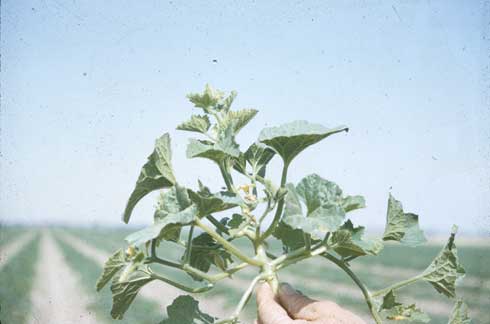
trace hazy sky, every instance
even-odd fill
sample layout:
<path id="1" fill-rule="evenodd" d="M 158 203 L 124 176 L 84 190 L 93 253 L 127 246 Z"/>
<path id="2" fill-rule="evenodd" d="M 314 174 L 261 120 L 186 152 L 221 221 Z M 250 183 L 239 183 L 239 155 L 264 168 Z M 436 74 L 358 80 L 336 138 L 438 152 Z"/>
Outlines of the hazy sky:
<path id="1" fill-rule="evenodd" d="M 352 214 L 355 222 L 377 228 L 384 225 L 387 199 L 389 191 L 403 202 L 406 210 L 419 214 L 423 228 L 448 232 L 452 223 L 459 224 L 464 233 L 479 232 L 488 235 L 490 226 L 490 136 L 489 67 L 490 7 L 479 1 L 202 1 L 139 1 L 3 0 L 1 10 L 1 84 L 1 190 L 0 213 L 2 222 L 88 224 L 121 224 L 120 216 L 142 166 L 153 147 L 154 139 L 168 131 L 173 138 L 175 172 L 180 183 L 195 188 L 197 177 L 217 191 L 220 186 L 218 170 L 207 160 L 187 160 L 184 153 L 189 133 L 176 131 L 175 126 L 196 111 L 184 96 L 189 92 L 201 91 L 207 82 L 219 88 L 238 91 L 235 108 L 253 107 L 261 111 L 237 139 L 244 149 L 257 138 L 261 128 L 303 118 L 328 126 L 349 125 L 349 134 L 336 135 L 305 151 L 290 167 L 291 180 L 295 182 L 313 171 L 336 182 L 349 194 L 364 194 L 369 208 Z M 134 212 L 132 224 L 144 224 L 151 219 L 154 200 L 148 196 Z M 273 176 L 278 176 L 280 165 L 276 158 L 270 169 Z"/>

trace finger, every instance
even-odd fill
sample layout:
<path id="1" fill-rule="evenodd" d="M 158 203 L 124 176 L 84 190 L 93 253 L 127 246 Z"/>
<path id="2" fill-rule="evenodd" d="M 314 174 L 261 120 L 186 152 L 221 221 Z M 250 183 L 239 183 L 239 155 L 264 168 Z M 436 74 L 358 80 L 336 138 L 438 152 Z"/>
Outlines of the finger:
<path id="1" fill-rule="evenodd" d="M 315 304 L 315 300 L 311 299 L 307 297 L 295 290 L 287 283 L 282 283 L 280 286 L 278 295 L 280 303 L 286 310 L 289 315 L 294 319 L 315 320 L 318 318 L 315 308 L 310 306 Z"/>
<path id="2" fill-rule="evenodd" d="M 342 308 L 335 303 L 330 301 L 316 301 L 305 296 L 300 293 L 287 284 L 281 284 L 279 291 L 279 299 L 282 305 L 293 319 L 310 321 L 325 320 L 336 322 L 354 324 L 366 324 L 363 320 L 356 315 Z"/>
<path id="3" fill-rule="evenodd" d="M 259 323 L 274 324 L 289 324 L 292 320 L 288 315 L 285 309 L 276 302 L 274 294 L 268 283 L 263 284 L 259 285 L 256 291 L 257 299 L 258 321 Z"/>

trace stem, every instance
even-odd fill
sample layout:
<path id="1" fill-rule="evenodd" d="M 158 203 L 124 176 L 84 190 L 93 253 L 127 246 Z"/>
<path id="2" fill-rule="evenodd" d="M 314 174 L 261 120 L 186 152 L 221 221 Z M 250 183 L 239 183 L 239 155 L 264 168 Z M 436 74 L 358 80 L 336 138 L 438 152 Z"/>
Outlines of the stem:
<path id="1" fill-rule="evenodd" d="M 211 236 L 219 243 L 223 245 L 223 247 L 233 254 L 238 258 L 243 261 L 251 265 L 258 266 L 262 266 L 264 262 L 249 257 L 244 254 L 236 247 L 225 239 L 220 235 L 210 228 L 205 224 L 200 221 L 200 219 L 196 219 L 195 224 L 200 227 L 200 228 Z"/>
<path id="2" fill-rule="evenodd" d="M 206 216 L 206 218 L 218 229 L 228 235 L 229 235 L 229 232 L 227 228 L 213 216 L 211 215 Z"/>
<path id="3" fill-rule="evenodd" d="M 221 172 L 221 174 L 225 182 L 228 191 L 232 192 L 236 192 L 236 191 L 233 185 L 233 181 L 231 177 L 231 176 L 226 168 L 227 167 L 223 164 L 227 163 L 223 161 L 224 162 L 219 163 L 219 167 Z"/>
<path id="4" fill-rule="evenodd" d="M 310 234 L 304 233 L 303 236 L 304 236 L 305 248 L 308 250 L 312 249 L 311 248 L 311 238 Z"/>
<path id="5" fill-rule="evenodd" d="M 389 291 L 398 289 L 413 283 L 419 280 L 422 276 L 423 275 L 418 275 L 411 278 L 401 281 L 390 286 L 386 288 L 374 292 L 370 295 L 373 297 L 384 295 L 389 292 Z"/>
<path id="6" fill-rule="evenodd" d="M 191 253 L 192 249 L 192 241 L 194 229 L 194 225 L 191 225 L 189 232 L 187 243 L 184 260 L 184 263 L 187 264 L 190 262 Z"/>
<path id="7" fill-rule="evenodd" d="M 379 314 L 373 301 L 372 296 L 369 292 L 367 288 L 362 282 L 351 270 L 346 264 L 332 255 L 328 253 L 323 253 L 322 256 L 334 263 L 347 273 L 356 284 L 361 290 L 365 298 L 366 302 L 373 317 L 377 324 L 381 324 L 382 320 Z"/>
<path id="8" fill-rule="evenodd" d="M 224 272 L 213 275 L 210 275 L 206 273 L 187 264 L 183 265 L 182 269 L 190 274 L 194 274 L 193 275 L 201 278 L 211 283 L 215 283 L 216 282 L 232 276 L 235 273 L 245 268 L 250 265 L 247 263 L 242 263 L 230 269 L 229 269 Z"/>
<path id="9" fill-rule="evenodd" d="M 152 259 L 153 257 L 155 258 L 157 257 L 156 252 L 156 245 L 157 241 L 158 240 L 154 239 L 152 240 L 151 241 L 151 255 Z"/>
<path id="10" fill-rule="evenodd" d="M 282 197 L 279 202 L 272 222 L 268 229 L 262 235 L 259 240 L 260 243 L 267 239 L 268 235 L 269 237 L 275 229 L 279 222 L 282 214 L 282 212 L 284 205 L 284 197 Z M 287 175 L 289 164 L 284 164 L 282 172 L 281 183 L 281 188 L 284 188 L 287 180 Z"/>
<path id="11" fill-rule="evenodd" d="M 260 225 L 264 219 L 273 208 L 271 208 L 271 200 L 273 199 L 272 197 L 268 197 L 267 202 L 267 206 L 263 213 L 260 217 L 258 223 Z M 273 205 L 272 207 L 274 207 Z"/>
<path id="12" fill-rule="evenodd" d="M 327 249 L 327 248 L 323 246 L 316 249 L 310 251 L 306 250 L 301 254 L 288 258 L 282 262 L 277 266 L 277 270 L 281 269 L 305 259 L 313 257 L 321 254 L 324 253 Z"/>
<path id="13" fill-rule="evenodd" d="M 238 318 L 239 315 L 242 310 L 249 300 L 254 288 L 259 280 L 260 280 L 262 276 L 258 274 L 253 280 L 250 284 L 249 286 L 242 296 L 239 303 L 236 308 L 232 315 L 232 318 Z"/>
<path id="14" fill-rule="evenodd" d="M 158 263 L 167 266 L 180 269 L 183 267 L 180 264 L 167 260 L 158 257 L 156 253 L 156 242 L 158 241 L 154 238 L 151 242 L 151 253 L 149 258 L 144 262 L 147 263 Z"/>
<path id="15" fill-rule="evenodd" d="M 186 286 L 166 278 L 156 273 L 152 272 L 151 274 L 151 278 L 159 280 L 169 284 L 177 288 L 189 293 L 200 293 L 208 291 L 213 288 L 214 285 L 212 284 L 211 283 L 203 287 L 194 288 Z"/>
<path id="16" fill-rule="evenodd" d="M 179 269 L 182 269 L 182 265 L 174 262 L 159 258 L 160 257 L 149 257 L 145 262 L 146 264 L 151 263 L 156 263 L 171 267 Z"/>
<path id="17" fill-rule="evenodd" d="M 277 266 L 283 263 L 285 260 L 294 258 L 305 253 L 306 249 L 303 247 L 283 255 L 282 255 L 271 262 L 271 265 L 276 266 Z"/>

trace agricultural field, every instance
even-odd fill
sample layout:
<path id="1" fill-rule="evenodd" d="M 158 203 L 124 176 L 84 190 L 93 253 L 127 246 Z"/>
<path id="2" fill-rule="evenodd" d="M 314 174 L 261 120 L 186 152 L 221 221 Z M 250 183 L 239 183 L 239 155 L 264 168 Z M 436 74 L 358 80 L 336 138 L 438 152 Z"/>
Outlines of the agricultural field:
<path id="1" fill-rule="evenodd" d="M 110 318 L 111 294 L 108 288 L 96 294 L 95 283 L 102 270 L 103 263 L 112 252 L 125 246 L 123 239 L 130 231 L 126 229 L 110 228 L 87 229 L 63 228 L 34 228 L 2 227 L 0 234 L 0 320 L 2 324 L 45 323 L 158 323 L 165 318 L 166 307 L 176 297 L 184 294 L 172 287 L 156 282 L 144 287 L 121 322 Z M 280 273 L 280 280 L 288 282 L 309 296 L 319 299 L 330 299 L 359 314 L 370 324 L 368 311 L 360 291 L 345 274 L 323 259 L 313 259 L 299 265 L 293 265 Z M 401 278 L 408 277 L 424 269 L 445 243 L 437 241 L 415 249 L 389 244 L 378 258 L 367 257 L 353 264 L 353 268 L 372 289 L 381 288 Z M 490 242 L 484 240 L 472 241 L 459 238 L 458 250 L 467 275 L 458 288 L 458 292 L 468 302 L 474 323 L 490 323 L 490 314 L 487 310 L 490 306 Z M 253 270 L 244 269 L 231 280 L 220 281 L 214 289 L 202 296 L 197 296 L 203 309 L 216 317 L 230 313 L 254 274 Z M 454 302 L 438 294 L 429 284 L 419 283 L 401 291 L 399 295 L 407 302 L 417 301 L 417 305 L 431 316 L 431 323 L 446 323 Z M 182 256 L 183 248 L 169 244 L 160 247 L 160 253 L 177 260 Z M 255 306 L 252 300 L 243 313 L 243 323 L 251 323 L 255 317 Z M 184 274 L 158 269 L 178 281 L 190 282 L 191 278 Z"/>

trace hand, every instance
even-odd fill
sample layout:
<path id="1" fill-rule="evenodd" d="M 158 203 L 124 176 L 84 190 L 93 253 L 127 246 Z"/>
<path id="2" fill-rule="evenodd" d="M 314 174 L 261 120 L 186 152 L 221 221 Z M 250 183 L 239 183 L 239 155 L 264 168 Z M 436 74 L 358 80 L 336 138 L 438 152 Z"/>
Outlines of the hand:
<path id="1" fill-rule="evenodd" d="M 303 295 L 287 284 L 281 284 L 276 298 L 268 283 L 263 283 L 256 290 L 257 298 L 258 319 L 254 324 L 366 324 L 363 320 L 356 315 L 342 308 L 335 303 L 328 301 L 315 301 Z"/>

